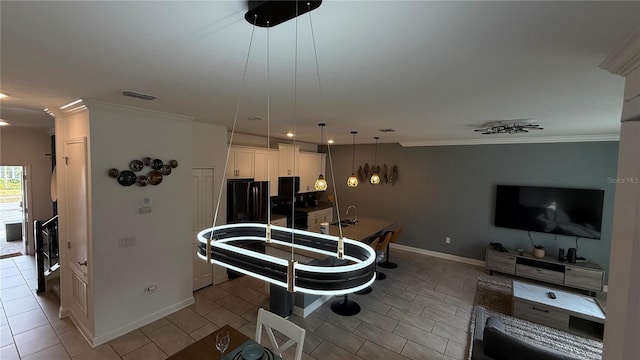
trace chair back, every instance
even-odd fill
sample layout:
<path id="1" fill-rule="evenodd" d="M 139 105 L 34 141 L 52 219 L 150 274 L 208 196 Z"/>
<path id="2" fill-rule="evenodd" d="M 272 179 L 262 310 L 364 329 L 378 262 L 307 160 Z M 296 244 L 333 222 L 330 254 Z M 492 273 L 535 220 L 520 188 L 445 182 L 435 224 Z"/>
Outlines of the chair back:
<path id="1" fill-rule="evenodd" d="M 379 240 L 377 247 L 374 249 L 379 250 L 385 250 L 389 243 L 394 233 L 390 231 L 387 231 L 383 236 L 381 240 L 380 242 Z"/>
<path id="2" fill-rule="evenodd" d="M 401 228 L 393 232 L 393 235 L 390 240 L 391 243 L 396 243 L 401 234 L 403 230 L 403 228 Z"/>
<path id="3" fill-rule="evenodd" d="M 381 236 L 375 236 L 375 237 L 372 241 L 368 243 L 370 247 L 374 249 L 375 250 L 377 249 L 378 245 L 381 240 Z"/>
<path id="4" fill-rule="evenodd" d="M 264 327 L 272 347 L 273 354 L 283 357 L 283 352 L 296 343 L 295 360 L 301 360 L 306 331 L 297 325 L 281 317 L 262 308 L 259 308 L 257 320 L 255 342 L 261 343 L 262 329 Z M 281 345 L 278 344 L 273 332 L 274 329 L 289 339 Z"/>

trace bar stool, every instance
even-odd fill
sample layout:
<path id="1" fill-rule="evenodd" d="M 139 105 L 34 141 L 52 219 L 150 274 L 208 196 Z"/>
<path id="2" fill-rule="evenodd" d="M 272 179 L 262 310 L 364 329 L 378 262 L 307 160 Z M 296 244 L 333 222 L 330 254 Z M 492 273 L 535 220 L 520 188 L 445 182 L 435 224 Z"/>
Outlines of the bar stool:
<path id="1" fill-rule="evenodd" d="M 403 228 L 400 228 L 394 232 L 386 248 L 386 256 L 385 261 L 381 262 L 378 262 L 378 266 L 383 267 L 381 268 L 393 269 L 398 267 L 398 264 L 389 261 L 389 251 L 390 243 L 395 243 L 397 242 L 399 237 L 403 230 Z"/>
<path id="2" fill-rule="evenodd" d="M 376 250 L 381 239 L 381 237 L 380 236 L 376 236 L 369 244 L 374 250 Z M 368 287 L 362 290 L 355 292 L 355 294 L 362 295 L 368 294 L 372 292 L 372 288 L 373 287 L 369 286 Z M 376 276 L 377 278 L 377 274 L 376 272 Z"/>
<path id="3" fill-rule="evenodd" d="M 383 251 L 387 248 L 390 241 L 394 233 L 390 231 L 388 231 L 383 235 L 383 239 L 380 241 L 375 249 L 381 251 Z M 387 278 L 386 274 L 376 269 L 376 280 L 383 280 Z"/>

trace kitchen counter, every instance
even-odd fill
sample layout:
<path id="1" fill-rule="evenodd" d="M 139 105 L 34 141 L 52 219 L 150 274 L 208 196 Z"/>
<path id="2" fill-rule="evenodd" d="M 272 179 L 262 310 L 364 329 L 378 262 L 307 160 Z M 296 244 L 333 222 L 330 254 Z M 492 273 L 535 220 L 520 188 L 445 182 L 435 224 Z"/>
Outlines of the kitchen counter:
<path id="1" fill-rule="evenodd" d="M 359 217 L 357 224 L 349 224 L 348 226 L 342 225 L 342 233 L 344 237 L 358 241 L 364 241 L 376 235 L 392 228 L 396 222 L 395 220 L 382 219 L 367 217 Z M 340 233 L 338 225 L 329 225 L 329 235 L 339 236 Z M 308 229 L 308 231 L 316 232 L 320 232 L 319 226 L 313 226 Z"/>
<path id="2" fill-rule="evenodd" d="M 305 212 L 310 212 L 327 209 L 328 208 L 333 208 L 334 203 L 328 202 L 320 202 L 318 206 L 314 207 L 304 207 L 300 208 L 296 207 L 295 210 L 297 210 Z"/>

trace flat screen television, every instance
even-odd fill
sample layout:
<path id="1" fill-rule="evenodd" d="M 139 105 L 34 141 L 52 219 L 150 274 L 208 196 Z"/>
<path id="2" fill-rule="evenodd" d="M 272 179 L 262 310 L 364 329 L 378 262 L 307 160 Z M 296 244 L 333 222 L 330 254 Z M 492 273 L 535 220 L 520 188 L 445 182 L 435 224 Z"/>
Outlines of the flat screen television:
<path id="1" fill-rule="evenodd" d="M 495 212 L 495 226 L 583 238 L 600 239 L 603 207 L 604 190 L 592 189 L 580 189 L 545 187 L 497 185 Z"/>

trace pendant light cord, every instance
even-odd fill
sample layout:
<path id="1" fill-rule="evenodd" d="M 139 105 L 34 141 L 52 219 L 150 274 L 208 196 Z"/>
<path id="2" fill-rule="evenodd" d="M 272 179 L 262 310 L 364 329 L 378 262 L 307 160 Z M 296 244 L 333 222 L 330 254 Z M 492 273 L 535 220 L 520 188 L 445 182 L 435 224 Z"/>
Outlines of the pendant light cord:
<path id="1" fill-rule="evenodd" d="M 226 172 L 229 163 L 229 159 L 235 133 L 240 105 L 245 86 L 247 70 L 254 36 L 257 19 L 257 14 L 254 19 L 254 25 L 252 29 L 248 50 L 244 66 L 240 93 L 237 100 L 235 112 L 233 125 L 230 137 L 229 144 L 226 156 L 224 171 Z M 226 183 L 222 180 L 220 187 L 213 220 L 212 228 L 214 228 L 217 221 L 223 190 Z M 214 237 L 214 231 L 212 231 L 210 235 L 210 240 L 207 244 L 207 257 L 210 257 L 210 242 Z"/>
<path id="2" fill-rule="evenodd" d="M 291 227 L 295 229 L 295 205 L 296 201 L 295 184 L 296 162 L 295 160 L 296 138 L 297 105 L 297 80 L 298 58 L 298 18 L 299 16 L 298 1 L 296 1 L 295 33 L 294 74 L 294 108 L 293 131 L 294 136 L 293 141 L 293 147 L 294 151 L 293 158 L 294 159 L 292 168 L 293 170 L 293 176 L 292 196 L 293 200 L 291 214 Z M 294 248 L 295 247 L 291 246 L 291 261 L 294 261 Z M 291 232 L 291 242 L 293 245 L 295 241 L 295 237 L 293 232 Z"/>

